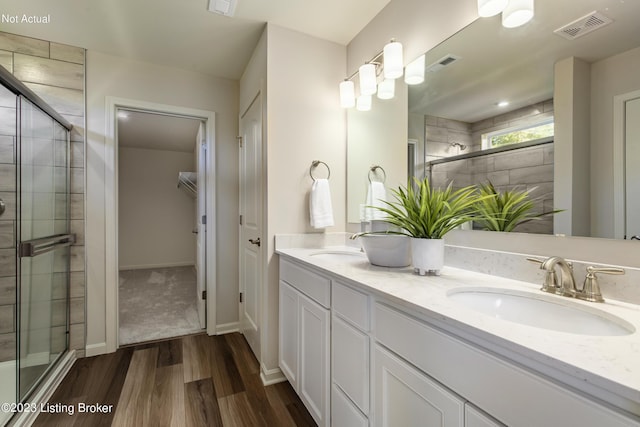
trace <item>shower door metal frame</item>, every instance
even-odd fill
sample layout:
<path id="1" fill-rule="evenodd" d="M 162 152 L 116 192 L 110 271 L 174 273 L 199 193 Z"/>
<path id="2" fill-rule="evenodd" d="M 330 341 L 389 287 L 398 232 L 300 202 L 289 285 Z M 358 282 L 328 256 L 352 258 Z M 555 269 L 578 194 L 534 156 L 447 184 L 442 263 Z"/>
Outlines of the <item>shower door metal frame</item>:
<path id="1" fill-rule="evenodd" d="M 53 362 L 50 361 L 46 369 L 24 396 L 20 396 L 20 354 L 22 338 L 20 333 L 21 327 L 21 304 L 20 297 L 22 288 L 21 271 L 21 261 L 23 257 L 36 255 L 65 246 L 70 246 L 74 241 L 74 237 L 68 235 L 63 239 L 59 236 L 55 236 L 57 241 L 48 245 L 48 250 L 42 247 L 46 239 L 34 239 L 33 241 L 21 242 L 21 218 L 22 160 L 21 154 L 22 132 L 22 113 L 23 101 L 25 99 L 67 130 L 66 135 L 66 189 L 67 231 L 70 227 L 70 132 L 73 126 L 43 100 L 9 72 L 4 67 L 0 66 L 0 84 L 16 95 L 16 102 L 15 106 L 16 116 L 15 129 L 16 133 L 14 145 L 16 210 L 14 234 L 16 281 L 16 307 L 15 311 L 16 347 L 16 381 L 15 386 L 16 402 L 22 402 L 28 398 L 52 369 L 56 366 L 69 348 L 69 334 L 70 312 L 69 307 L 70 297 L 69 276 L 70 266 L 70 255 L 67 259 L 66 304 L 65 349 L 56 358 Z M 31 249 L 27 251 L 27 243 L 31 243 Z M 36 243 L 40 246 L 39 250 L 35 247 Z M 21 253 L 23 247 L 25 252 Z"/>

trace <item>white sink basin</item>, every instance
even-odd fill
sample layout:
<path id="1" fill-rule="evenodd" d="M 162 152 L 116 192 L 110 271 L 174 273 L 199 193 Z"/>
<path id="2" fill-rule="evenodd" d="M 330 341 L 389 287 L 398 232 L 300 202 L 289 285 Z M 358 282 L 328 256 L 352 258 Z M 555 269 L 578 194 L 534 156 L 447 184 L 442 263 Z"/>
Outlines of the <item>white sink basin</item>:
<path id="1" fill-rule="evenodd" d="M 325 260 L 332 262 L 345 262 L 362 261 L 366 260 L 365 254 L 361 252 L 356 251 L 338 250 L 323 250 L 318 252 L 312 253 L 309 256 L 320 259 Z"/>
<path id="2" fill-rule="evenodd" d="M 471 309 L 496 318 L 525 325 L 551 330 L 576 334 L 596 336 L 615 336 L 628 335 L 635 332 L 634 326 L 622 319 L 594 307 L 587 307 L 562 297 L 555 298 L 549 295 L 510 290 L 487 288 L 465 288 L 450 291 L 447 296 L 452 300 Z"/>

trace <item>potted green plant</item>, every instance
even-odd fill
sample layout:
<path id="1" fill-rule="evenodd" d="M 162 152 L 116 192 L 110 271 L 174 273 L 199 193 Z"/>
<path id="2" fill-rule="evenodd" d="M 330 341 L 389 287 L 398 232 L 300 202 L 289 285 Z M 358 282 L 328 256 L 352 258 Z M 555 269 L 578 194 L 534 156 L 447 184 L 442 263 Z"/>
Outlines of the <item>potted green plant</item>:
<path id="1" fill-rule="evenodd" d="M 522 190 L 516 188 L 499 192 L 489 180 L 487 183 L 478 185 L 480 197 L 476 203 L 477 217 L 473 220 L 485 230 L 494 231 L 511 232 L 519 225 L 550 215 L 564 211 L 562 210 L 556 210 L 539 213 L 533 212 L 537 199 L 531 197 L 530 193 L 536 189 Z"/>
<path id="2" fill-rule="evenodd" d="M 415 270 L 421 275 L 431 272 L 439 275 L 444 263 L 444 235 L 455 228 L 473 219 L 479 197 L 475 186 L 468 186 L 454 191 L 450 183 L 445 189 L 431 187 L 428 178 L 421 180 L 414 178 L 414 185 L 401 186 L 396 190 L 392 190 L 394 201 L 385 203 L 387 207 L 375 207 L 387 214 L 387 222 L 400 228 L 402 233 L 411 236 L 412 263 Z"/>

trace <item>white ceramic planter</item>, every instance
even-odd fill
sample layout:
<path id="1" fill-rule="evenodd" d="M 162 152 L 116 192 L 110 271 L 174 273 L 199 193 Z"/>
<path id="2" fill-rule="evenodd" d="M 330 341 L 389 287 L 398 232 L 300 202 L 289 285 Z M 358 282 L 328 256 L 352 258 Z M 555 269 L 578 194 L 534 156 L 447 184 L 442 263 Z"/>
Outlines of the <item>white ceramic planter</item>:
<path id="1" fill-rule="evenodd" d="M 444 239 L 430 239 L 412 238 L 411 240 L 412 256 L 414 271 L 421 275 L 425 275 L 428 273 L 432 273 L 436 275 L 440 275 L 440 272 L 444 265 Z"/>
<path id="2" fill-rule="evenodd" d="M 411 264 L 411 238 L 407 236 L 390 234 L 384 235 L 368 234 L 359 237 L 364 250 L 370 263 L 374 265 L 386 267 L 405 267 Z"/>

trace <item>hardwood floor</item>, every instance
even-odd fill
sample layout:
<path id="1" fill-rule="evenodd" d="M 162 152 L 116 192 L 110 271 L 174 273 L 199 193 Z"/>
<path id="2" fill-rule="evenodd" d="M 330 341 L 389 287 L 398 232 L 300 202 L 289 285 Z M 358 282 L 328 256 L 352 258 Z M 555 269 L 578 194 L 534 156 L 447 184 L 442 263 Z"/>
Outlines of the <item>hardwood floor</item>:
<path id="1" fill-rule="evenodd" d="M 298 426 L 315 426 L 314 421 L 288 382 L 264 387 L 259 376 L 259 365 L 242 335 L 235 333 L 220 336 L 194 335 L 172 340 L 123 348 L 112 354 L 80 359 L 74 365 L 50 400 L 50 404 L 74 405 L 75 413 L 41 413 L 33 426 L 151 426 L 155 427 L 170 426 L 222 426 L 226 427 L 263 426 L 275 427 Z M 79 403 L 89 404 L 114 405 L 109 413 L 78 413 Z"/>

